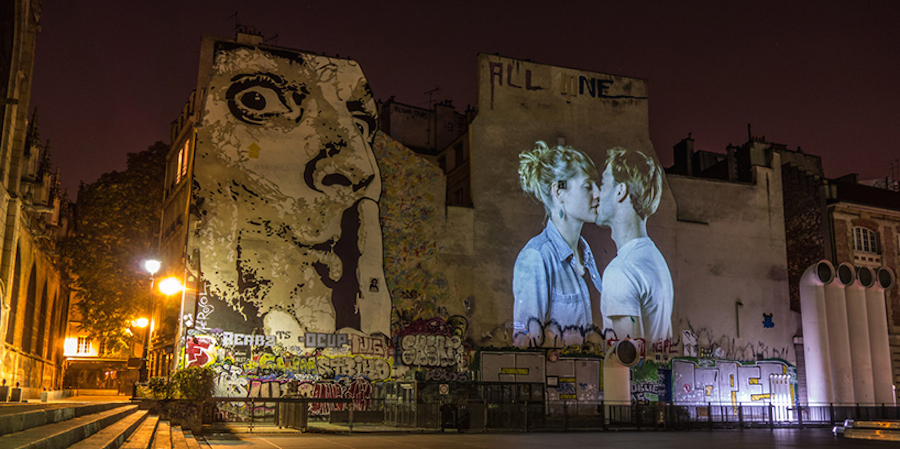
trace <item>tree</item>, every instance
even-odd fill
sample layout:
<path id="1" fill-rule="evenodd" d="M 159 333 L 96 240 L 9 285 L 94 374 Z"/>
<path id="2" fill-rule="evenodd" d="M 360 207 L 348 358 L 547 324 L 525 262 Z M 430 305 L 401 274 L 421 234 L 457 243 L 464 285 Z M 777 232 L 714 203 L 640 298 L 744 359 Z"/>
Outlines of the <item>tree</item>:
<path id="1" fill-rule="evenodd" d="M 141 262 L 157 250 L 162 203 L 166 155 L 169 147 L 164 142 L 158 142 L 143 152 L 128 154 L 126 171 L 120 172 L 115 171 L 102 175 L 95 183 L 80 185 L 75 212 L 75 233 L 63 242 L 62 252 L 79 298 L 76 306 L 82 317 L 81 325 L 99 345 L 104 354 L 115 354 L 127 349 L 131 341 L 127 328 L 132 320 L 146 314 L 151 294 L 148 275 L 141 266 Z"/>

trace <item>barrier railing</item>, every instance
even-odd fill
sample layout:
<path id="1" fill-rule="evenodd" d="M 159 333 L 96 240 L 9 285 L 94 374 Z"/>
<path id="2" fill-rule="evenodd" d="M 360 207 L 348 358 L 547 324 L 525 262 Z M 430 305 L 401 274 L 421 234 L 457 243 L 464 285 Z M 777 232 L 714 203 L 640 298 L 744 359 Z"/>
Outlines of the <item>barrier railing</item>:
<path id="1" fill-rule="evenodd" d="M 602 401 L 521 401 L 497 404 L 483 399 L 471 399 L 466 402 L 449 404 L 437 402 L 419 403 L 380 399 L 316 398 L 286 396 L 277 398 L 248 398 L 218 397 L 207 399 L 203 406 L 204 423 L 230 423 L 234 425 L 247 425 L 252 433 L 254 427 L 269 426 L 307 431 L 311 425 L 338 425 L 334 429 L 352 432 L 355 425 L 374 425 L 398 428 L 455 429 L 474 432 L 500 430 L 517 431 L 633 429 L 638 430 L 735 429 L 756 428 L 802 428 L 840 425 L 845 420 L 879 420 L 900 419 L 900 408 L 892 405 L 808 405 L 720 403 L 684 404 L 658 402 L 627 405 L 607 405 Z"/>

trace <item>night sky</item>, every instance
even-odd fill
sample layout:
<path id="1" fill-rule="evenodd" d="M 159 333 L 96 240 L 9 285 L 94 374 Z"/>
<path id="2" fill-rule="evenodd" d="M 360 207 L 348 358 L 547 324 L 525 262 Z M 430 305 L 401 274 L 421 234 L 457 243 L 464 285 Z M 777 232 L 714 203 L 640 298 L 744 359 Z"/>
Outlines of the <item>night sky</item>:
<path id="1" fill-rule="evenodd" d="M 235 12 L 239 23 L 256 27 L 271 44 L 359 60 L 379 100 L 395 95 L 398 102 L 428 107 L 427 91 L 440 87 L 433 100 L 451 99 L 459 112 L 475 102 L 476 53 L 483 52 L 586 70 L 649 79 L 650 136 L 664 165 L 672 164 L 671 146 L 692 131 L 697 149 L 723 152 L 726 145 L 746 142 L 749 122 L 755 135 L 823 157 L 827 177 L 856 172 L 864 179 L 890 176 L 890 163 L 900 157 L 900 1 L 847 2 L 659 1 L 636 7 L 620 1 L 565 1 L 553 10 L 546 1 L 413 1 L 409 2 L 345 1 L 92 1 L 88 2 L 44 0 L 30 107 L 39 109 L 41 136 L 51 140 L 53 163 L 61 169 L 63 185 L 74 200 L 79 182 L 93 182 L 104 172 L 125 169 L 125 153 L 141 151 L 159 139 L 168 142 L 170 122 L 175 119 L 196 83 L 201 33 L 234 38 Z"/>

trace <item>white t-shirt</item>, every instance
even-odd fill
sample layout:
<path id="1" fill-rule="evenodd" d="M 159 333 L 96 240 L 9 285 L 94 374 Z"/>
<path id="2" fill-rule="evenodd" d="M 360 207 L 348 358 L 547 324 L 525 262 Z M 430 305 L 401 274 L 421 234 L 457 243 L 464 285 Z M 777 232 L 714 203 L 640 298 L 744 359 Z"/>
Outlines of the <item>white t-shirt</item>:
<path id="1" fill-rule="evenodd" d="M 666 261 L 650 238 L 638 238 L 630 241 L 619 249 L 617 255 L 607 266 L 602 277 L 603 287 L 601 298 L 601 310 L 605 329 L 612 328 L 611 316 L 633 316 L 638 318 L 637 324 L 639 335 L 632 335 L 631 338 L 643 338 L 648 346 L 659 340 L 672 338 L 671 318 L 673 307 L 673 286 L 671 277 Z"/>

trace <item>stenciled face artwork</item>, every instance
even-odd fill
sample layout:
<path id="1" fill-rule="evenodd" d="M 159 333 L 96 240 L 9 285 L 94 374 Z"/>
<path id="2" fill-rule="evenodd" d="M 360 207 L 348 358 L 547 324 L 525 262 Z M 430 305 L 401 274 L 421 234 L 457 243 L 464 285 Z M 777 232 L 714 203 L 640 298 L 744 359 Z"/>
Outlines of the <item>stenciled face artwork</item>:
<path id="1" fill-rule="evenodd" d="M 371 145 L 377 126 L 376 106 L 362 70 L 355 61 L 218 42 L 197 144 L 193 197 L 200 219 L 197 234 L 201 275 L 207 295 L 221 299 L 246 318 L 248 313 L 264 317 L 268 332 L 287 329 L 303 332 L 332 332 L 342 329 L 356 329 L 366 333 L 390 333 L 390 299 L 384 278 L 378 204 L 382 183 Z"/>

